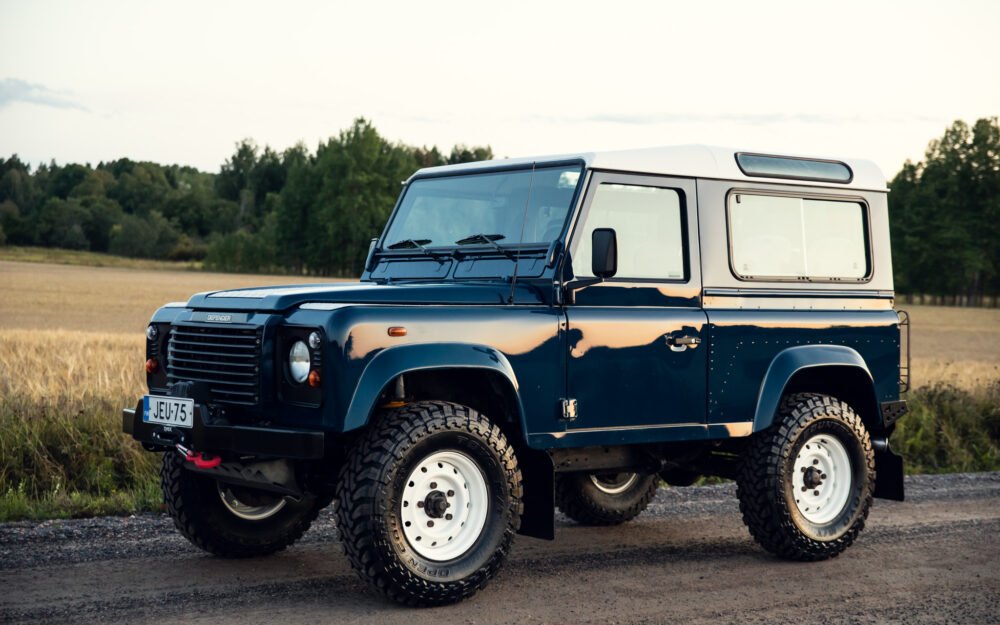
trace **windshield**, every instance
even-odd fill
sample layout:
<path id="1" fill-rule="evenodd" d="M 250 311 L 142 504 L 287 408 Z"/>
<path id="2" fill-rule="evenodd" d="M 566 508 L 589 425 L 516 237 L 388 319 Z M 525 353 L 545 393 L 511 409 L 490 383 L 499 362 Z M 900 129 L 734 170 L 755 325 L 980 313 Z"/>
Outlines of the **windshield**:
<path id="1" fill-rule="evenodd" d="M 579 181 L 582 165 L 572 165 L 420 179 L 411 182 L 383 241 L 382 249 L 411 249 L 476 245 L 492 247 L 522 243 L 548 245 L 560 235 Z"/>

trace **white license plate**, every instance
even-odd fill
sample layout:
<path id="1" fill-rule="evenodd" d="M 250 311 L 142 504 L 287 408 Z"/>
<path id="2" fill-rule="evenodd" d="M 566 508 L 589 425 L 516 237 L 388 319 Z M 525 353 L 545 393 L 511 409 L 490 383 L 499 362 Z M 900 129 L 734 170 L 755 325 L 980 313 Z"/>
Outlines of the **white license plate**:
<path id="1" fill-rule="evenodd" d="M 194 416 L 194 401 L 190 399 L 145 395 L 143 399 L 143 421 L 185 428 L 192 428 Z"/>

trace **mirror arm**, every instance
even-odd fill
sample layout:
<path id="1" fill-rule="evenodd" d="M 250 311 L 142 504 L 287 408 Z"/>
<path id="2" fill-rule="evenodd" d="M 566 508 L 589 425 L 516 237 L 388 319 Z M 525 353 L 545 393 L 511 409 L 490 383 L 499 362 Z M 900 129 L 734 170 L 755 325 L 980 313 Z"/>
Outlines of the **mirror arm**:
<path id="1" fill-rule="evenodd" d="M 584 278 L 572 280 L 563 284 L 562 287 L 562 292 L 565 293 L 565 303 L 570 304 L 575 303 L 575 292 L 586 287 L 601 283 L 605 279 L 598 277 L 593 277 L 591 278 Z"/>

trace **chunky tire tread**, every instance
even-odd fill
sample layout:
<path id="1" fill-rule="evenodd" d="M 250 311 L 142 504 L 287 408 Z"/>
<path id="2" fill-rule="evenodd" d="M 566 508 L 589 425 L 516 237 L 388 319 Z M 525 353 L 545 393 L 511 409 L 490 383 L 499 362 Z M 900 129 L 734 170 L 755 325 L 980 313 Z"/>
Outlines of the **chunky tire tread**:
<path id="1" fill-rule="evenodd" d="M 645 510 L 655 496 L 658 486 L 659 479 L 657 475 L 640 476 L 636 483 L 626 491 L 618 495 L 610 495 L 600 492 L 592 483 L 588 474 L 570 474 L 558 475 L 555 484 L 555 500 L 558 507 L 565 515 L 582 525 L 593 526 L 613 526 L 632 520 Z"/>
<path id="2" fill-rule="evenodd" d="M 860 418 L 848 404 L 834 397 L 812 393 L 796 393 L 784 398 L 774 425 L 754 437 L 745 453 L 737 478 L 737 490 L 742 516 L 753 537 L 762 547 L 778 556 L 797 561 L 816 561 L 835 557 L 852 544 L 864 527 L 872 502 L 875 479 L 874 456 L 869 435 Z M 830 542 L 815 540 L 802 533 L 793 521 L 790 509 L 784 498 L 781 468 L 792 462 L 793 443 L 805 429 L 823 418 L 833 418 L 849 429 L 860 443 L 867 466 L 867 482 L 861 490 L 860 512 L 846 532 Z"/>
<path id="3" fill-rule="evenodd" d="M 178 453 L 166 452 L 163 456 L 160 473 L 161 485 L 166 505 L 178 531 L 197 547 L 215 555 L 228 558 L 244 558 L 264 556 L 283 550 L 299 539 L 309 528 L 319 513 L 320 506 L 313 504 L 287 527 L 270 535 L 245 535 L 227 530 L 210 521 L 201 502 L 190 497 L 196 497 L 191 481 L 200 479 L 211 481 L 211 478 L 190 473 L 184 467 L 184 460 Z"/>
<path id="4" fill-rule="evenodd" d="M 408 606 L 433 606 L 454 603 L 469 597 L 481 589 L 498 573 L 511 549 L 523 510 L 522 476 L 513 449 L 500 429 L 474 410 L 463 405 L 441 401 L 420 401 L 389 411 L 373 426 L 363 439 L 349 451 L 338 481 L 336 501 L 336 521 L 344 551 L 352 567 L 371 588 L 394 601 Z M 412 448 L 427 437 L 442 432 L 470 434 L 487 444 L 499 461 L 509 486 L 508 511 L 509 517 L 499 545 L 487 562 L 471 575 L 456 581 L 433 581 L 417 575 L 390 553 L 393 548 L 385 539 L 385 500 L 395 468 L 401 466 Z"/>

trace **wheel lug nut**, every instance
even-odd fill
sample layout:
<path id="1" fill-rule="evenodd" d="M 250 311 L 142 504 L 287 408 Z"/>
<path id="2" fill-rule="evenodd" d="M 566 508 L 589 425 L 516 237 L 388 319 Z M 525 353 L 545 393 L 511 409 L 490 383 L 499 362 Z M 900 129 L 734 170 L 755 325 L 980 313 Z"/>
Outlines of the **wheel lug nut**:
<path id="1" fill-rule="evenodd" d="M 447 492 L 447 496 L 449 497 L 453 497 L 455 494 L 456 493 L 452 490 L 448 490 Z"/>
<path id="2" fill-rule="evenodd" d="M 434 526 L 434 522 L 431 520 L 430 519 L 427 523 L 428 528 L 429 527 L 433 527 Z"/>
<path id="3" fill-rule="evenodd" d="M 818 460 L 816 459 L 814 459 L 812 463 L 813 465 L 817 465 L 818 464 Z"/>
<path id="4" fill-rule="evenodd" d="M 451 520 L 453 519 L 453 515 L 449 513 L 450 514 L 446 514 L 445 517 L 446 520 Z"/>
<path id="5" fill-rule="evenodd" d="M 437 483 L 435 482 L 431 482 L 430 485 L 429 485 L 431 489 L 436 489 L 437 487 Z"/>
<path id="6" fill-rule="evenodd" d="M 819 495 L 819 491 L 817 490 L 816 489 L 813 493 L 814 496 L 818 496 Z"/>
<path id="7" fill-rule="evenodd" d="M 800 489 L 804 492 L 808 489 L 806 488 L 808 487 L 804 486 Z M 420 505 L 419 503 L 418 505 Z"/>
<path id="8" fill-rule="evenodd" d="M 418 501 L 417 503 L 417 507 L 419 508 L 423 508 L 424 506 L 424 502 L 422 501 Z"/>

